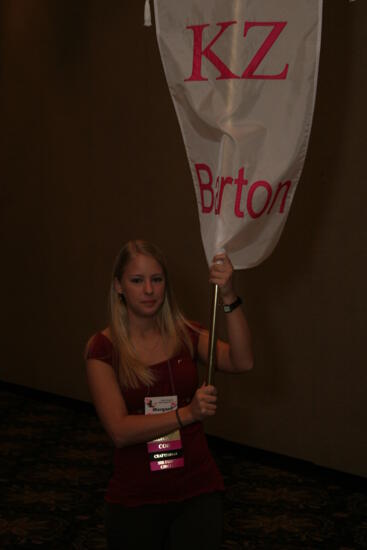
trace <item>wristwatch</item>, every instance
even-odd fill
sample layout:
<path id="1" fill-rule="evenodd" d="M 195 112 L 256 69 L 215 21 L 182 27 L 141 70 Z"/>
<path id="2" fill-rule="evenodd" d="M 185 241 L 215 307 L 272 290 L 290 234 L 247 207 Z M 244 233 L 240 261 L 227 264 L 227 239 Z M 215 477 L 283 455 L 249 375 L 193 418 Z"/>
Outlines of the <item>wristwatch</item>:
<path id="1" fill-rule="evenodd" d="M 242 304 L 242 301 L 240 297 L 237 297 L 237 298 L 233 303 L 229 304 L 225 304 L 223 305 L 223 309 L 225 313 L 230 313 L 235 309 Z"/>

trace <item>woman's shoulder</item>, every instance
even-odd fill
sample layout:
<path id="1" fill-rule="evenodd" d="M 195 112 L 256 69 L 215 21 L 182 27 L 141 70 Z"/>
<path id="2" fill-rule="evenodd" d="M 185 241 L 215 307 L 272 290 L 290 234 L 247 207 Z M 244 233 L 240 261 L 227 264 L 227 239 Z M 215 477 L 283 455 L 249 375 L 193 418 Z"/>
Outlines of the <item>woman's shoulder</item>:
<path id="1" fill-rule="evenodd" d="M 111 339 L 109 329 L 105 329 L 94 334 L 88 341 L 86 346 L 85 355 L 86 360 L 91 359 L 97 359 L 113 365 L 113 360 L 114 348 Z"/>
<path id="2" fill-rule="evenodd" d="M 199 334 L 204 330 L 202 324 L 194 320 L 189 319 L 191 320 L 186 320 L 186 326 L 188 327 L 189 331 L 195 334 Z"/>
<path id="3" fill-rule="evenodd" d="M 188 331 L 192 339 L 197 339 L 201 333 L 205 330 L 203 326 L 199 322 L 192 320 L 186 320 L 185 324 Z"/>

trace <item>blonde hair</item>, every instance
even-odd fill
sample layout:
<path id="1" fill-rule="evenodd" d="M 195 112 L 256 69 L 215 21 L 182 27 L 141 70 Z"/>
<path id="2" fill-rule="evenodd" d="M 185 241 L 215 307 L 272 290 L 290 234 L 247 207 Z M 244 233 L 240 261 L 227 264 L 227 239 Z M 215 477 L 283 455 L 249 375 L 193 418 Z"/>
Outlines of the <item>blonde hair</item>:
<path id="1" fill-rule="evenodd" d="M 170 285 L 165 259 L 159 248 L 152 244 L 142 240 L 132 240 L 125 244 L 116 258 L 113 270 L 109 298 L 110 320 L 110 328 L 112 341 L 117 352 L 118 360 L 114 366 L 121 385 L 125 388 L 138 388 L 140 384 L 151 386 L 155 380 L 152 370 L 147 366 L 141 363 L 131 342 L 129 332 L 128 314 L 124 300 L 115 288 L 115 279 L 121 281 L 125 268 L 132 258 L 139 254 L 150 256 L 158 262 L 163 270 L 165 281 L 165 295 L 163 303 L 156 317 L 157 327 L 164 338 L 173 343 L 174 352 L 178 352 L 184 345 L 193 356 L 193 345 L 187 327 L 191 326 L 179 310 Z"/>

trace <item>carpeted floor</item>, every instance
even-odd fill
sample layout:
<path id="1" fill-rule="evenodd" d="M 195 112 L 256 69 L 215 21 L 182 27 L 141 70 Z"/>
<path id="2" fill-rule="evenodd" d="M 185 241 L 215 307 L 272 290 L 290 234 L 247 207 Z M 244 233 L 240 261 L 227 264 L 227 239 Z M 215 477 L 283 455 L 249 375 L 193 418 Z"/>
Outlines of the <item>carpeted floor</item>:
<path id="1" fill-rule="evenodd" d="M 105 549 L 103 529 L 103 495 L 111 470 L 111 447 L 90 405 L 1 383 L 0 395 L 0 550 L 43 548 L 49 550 L 81 549 L 86 550 Z M 251 449 L 210 437 L 209 444 L 226 481 L 224 550 L 257 549 L 326 549 L 334 550 L 367 549 L 367 480 L 319 468 L 306 463 Z"/>

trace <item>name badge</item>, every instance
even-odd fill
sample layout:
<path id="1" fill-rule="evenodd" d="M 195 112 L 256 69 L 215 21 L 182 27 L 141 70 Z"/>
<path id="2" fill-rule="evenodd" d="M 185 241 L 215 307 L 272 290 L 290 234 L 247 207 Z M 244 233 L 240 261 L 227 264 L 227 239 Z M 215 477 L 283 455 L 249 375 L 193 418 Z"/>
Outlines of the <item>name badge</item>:
<path id="1" fill-rule="evenodd" d="M 149 457 L 151 471 L 157 471 L 182 467 L 184 466 L 184 459 L 180 432 L 177 428 L 176 430 L 166 435 L 148 442 L 147 446 Z M 145 415 L 156 414 L 160 414 L 177 409 L 177 395 L 171 396 L 147 397 L 144 399 L 145 405 Z"/>

